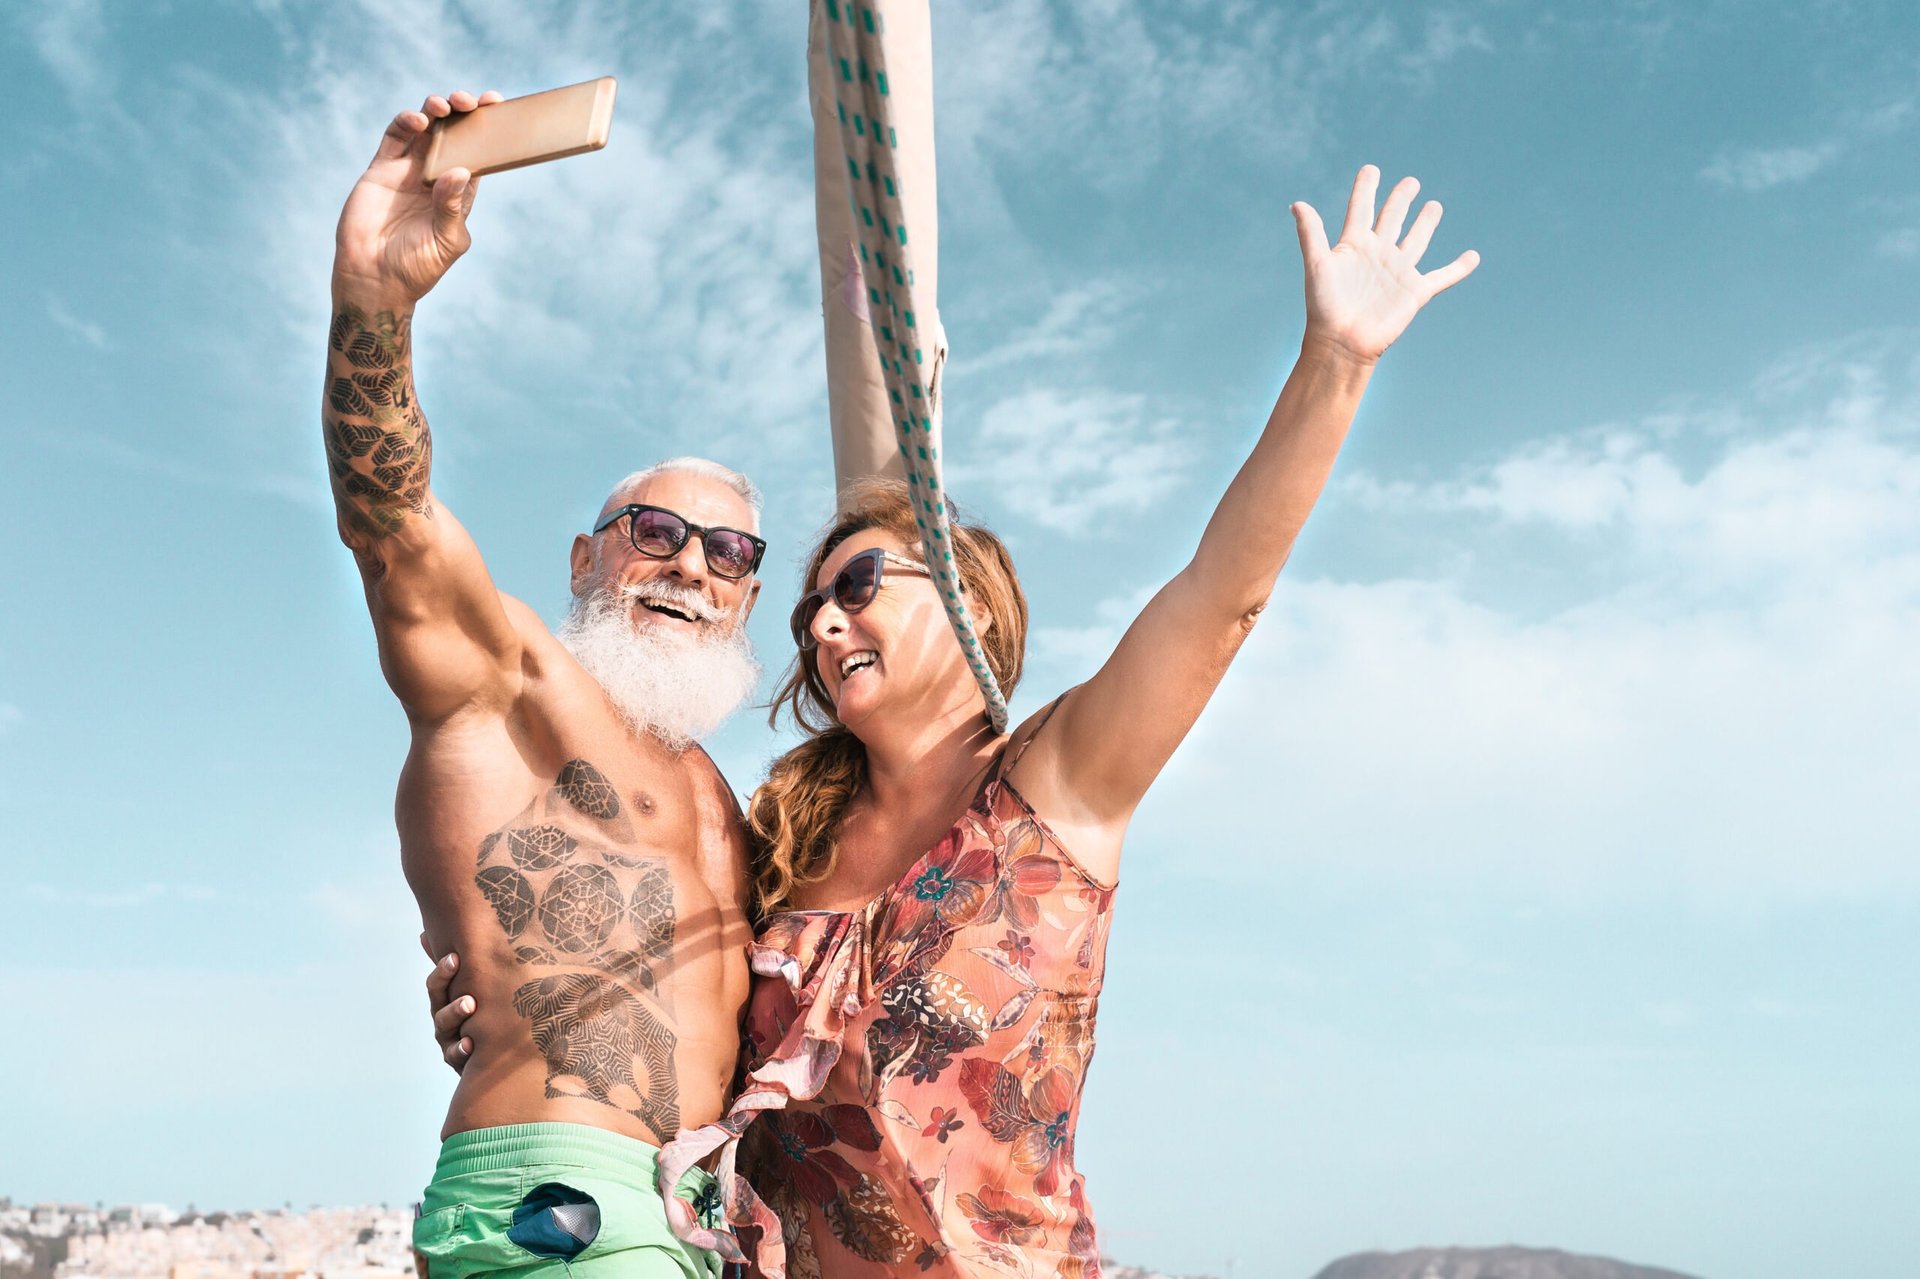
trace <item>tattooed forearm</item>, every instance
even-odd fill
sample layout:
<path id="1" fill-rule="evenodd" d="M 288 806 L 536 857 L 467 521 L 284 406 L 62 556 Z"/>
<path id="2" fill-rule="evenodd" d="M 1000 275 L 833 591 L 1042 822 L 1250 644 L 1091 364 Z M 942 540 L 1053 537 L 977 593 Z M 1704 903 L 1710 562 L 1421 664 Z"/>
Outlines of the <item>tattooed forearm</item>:
<path id="1" fill-rule="evenodd" d="M 410 317 L 383 310 L 371 315 L 351 303 L 338 304 L 329 335 L 328 379 L 323 416 L 324 436 L 343 537 L 359 551 L 396 533 L 410 516 L 428 514 L 428 485 L 431 456 L 430 432 L 415 398 L 410 353 Z"/>

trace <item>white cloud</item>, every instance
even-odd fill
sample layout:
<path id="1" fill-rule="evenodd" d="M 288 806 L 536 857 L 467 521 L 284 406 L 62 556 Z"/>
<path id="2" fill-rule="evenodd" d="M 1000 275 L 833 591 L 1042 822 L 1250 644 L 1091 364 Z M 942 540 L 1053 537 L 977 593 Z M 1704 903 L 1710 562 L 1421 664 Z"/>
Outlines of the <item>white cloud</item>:
<path id="1" fill-rule="evenodd" d="M 46 299 L 48 315 L 56 325 L 96 350 L 108 350 L 111 345 L 104 330 L 99 324 L 79 318 L 70 312 L 58 297 L 49 294 Z"/>
<path id="2" fill-rule="evenodd" d="M 1494 464 L 1486 473 L 1471 480 L 1437 485 L 1382 481 L 1368 473 L 1355 473 L 1340 482 L 1339 491 L 1371 508 L 1379 510 L 1470 511 L 1491 513 L 1513 522 L 1538 519 L 1572 529 L 1597 528 L 1617 519 L 1635 492 L 1648 490 L 1671 478 L 1671 463 L 1640 437 L 1617 433 L 1575 439 L 1549 439 Z"/>
<path id="3" fill-rule="evenodd" d="M 1030 173 L 1039 160 L 1071 170 L 1105 191 L 1142 182 L 1164 158 L 1189 151 L 1196 135 L 1269 161 L 1301 158 L 1332 136 L 1326 115 L 1356 83 L 1373 92 L 1385 85 L 1429 89 L 1440 69 L 1491 44 L 1482 30 L 1451 9 L 1437 12 L 1412 31 L 1384 14 L 1325 7 L 1304 15 L 1283 6 L 1202 2 L 1152 6 L 1137 0 L 1102 0 L 1074 6 L 1049 5 L 1043 0 L 985 0 L 935 9 L 941 185 L 972 221 L 1011 227 L 995 161 L 1014 159 L 1013 172 Z"/>
<path id="4" fill-rule="evenodd" d="M 242 404 L 271 404 L 278 416 L 314 400 L 312 356 L 326 302 L 331 233 L 340 205 L 392 111 L 511 64 L 518 93 L 619 67 L 623 78 L 611 143 L 604 153 L 485 179 L 474 217 L 475 246 L 423 306 L 417 331 L 422 400 L 430 417 L 454 392 L 495 412 L 444 437 L 446 461 L 520 449 L 532 429 L 550 446 L 632 447 L 633 457 L 688 448 L 789 470 L 800 487 L 824 488 L 829 462 L 818 444 L 824 397 L 802 58 L 803 13 L 779 25 L 752 5 L 708 6 L 691 26 L 682 14 L 604 0 L 573 6 L 488 0 L 453 10 L 363 2 L 325 18 L 270 9 L 283 57 L 269 88 L 243 89 L 189 65 L 167 69 L 168 136 L 127 150 L 177 213 L 178 257 L 194 260 L 259 321 L 253 359 L 232 361 L 230 332 L 208 320 L 187 320 Z M 998 201 L 1007 160 L 1042 155 L 1105 182 L 1131 182 L 1198 133 L 1227 135 L 1265 157 L 1299 155 L 1321 137 L 1320 104 L 1358 78 L 1413 83 L 1486 42 L 1474 25 L 1443 15 L 1403 28 L 1385 17 L 1329 12 L 1304 21 L 1260 6 L 1200 7 L 1174 22 L 1132 0 L 1067 12 L 1034 0 L 943 8 L 936 18 L 942 188 L 950 202 L 991 213 L 973 228 L 1016 254 L 1032 252 Z M 1093 352 L 1111 336 L 1116 308 L 1109 286 L 1073 285 L 1039 262 L 1034 271 L 1007 274 L 1006 310 L 1040 297 L 1031 327 L 973 360 L 975 371 Z M 242 454 L 268 472 L 311 475 L 317 455 L 306 432 L 259 433 L 254 412 L 206 422 L 240 437 Z M 170 177 L 188 160 L 217 177 L 182 192 Z M 95 33 L 49 47 L 96 48 L 100 32 L 74 17 L 58 30 Z M 82 319 L 67 327 L 85 342 L 108 337 Z"/>
<path id="5" fill-rule="evenodd" d="M 1879 96 L 1876 103 L 1827 113 L 1826 138 L 1809 143 L 1772 147 L 1727 147 L 1718 152 L 1699 174 L 1702 179 L 1730 189 L 1755 193 L 1807 180 L 1849 154 L 1872 148 L 1902 132 L 1915 114 L 1916 99 L 1903 78 L 1892 95 L 1864 84 L 1856 86 L 1856 96 L 1863 101 Z"/>
<path id="6" fill-rule="evenodd" d="M 1613 553 L 1629 552 L 1674 578 L 1690 573 L 1689 585 L 1700 591 L 1795 573 L 1831 579 L 1834 564 L 1862 565 L 1882 559 L 1891 547 L 1920 544 L 1920 455 L 1905 436 L 1876 426 L 1826 424 L 1799 428 L 1731 447 L 1700 475 L 1690 476 L 1679 458 L 1650 436 L 1619 432 L 1554 439 L 1527 446 L 1470 480 L 1426 486 L 1383 485 L 1362 474 L 1343 487 L 1377 510 L 1484 513 L 1506 524 L 1605 536 Z"/>
<path id="7" fill-rule="evenodd" d="M 1619 427 L 1542 443 L 1443 484 L 1352 484 L 1329 500 L 1361 496 L 1380 517 L 1414 520 L 1435 540 L 1456 539 L 1482 584 L 1600 557 L 1621 576 L 1543 617 L 1488 604 L 1456 578 L 1354 582 L 1287 578 L 1202 725 L 1143 810 L 1135 845 L 1204 845 L 1221 873 L 1240 874 L 1273 858 L 1400 877 L 1486 875 L 1518 884 L 1606 891 L 1827 895 L 1920 890 L 1920 812 L 1907 799 L 1920 744 L 1920 442 L 1920 403 L 1910 334 L 1851 342 L 1784 363 L 1726 414 L 1769 429 L 1704 439 Z M 1039 636 L 1035 653 L 1070 682 L 1103 656 L 1138 603 L 1128 599 L 1087 629 Z M 1491 538 L 1495 525 L 1527 533 L 1527 538 Z"/>
<path id="8" fill-rule="evenodd" d="M 959 493 L 992 488 L 998 508 L 1070 534 L 1092 535 L 1100 517 L 1140 509 L 1177 487 L 1190 464 L 1190 451 L 1180 443 L 1178 422 L 1154 409 L 1144 396 L 1101 391 L 1071 393 L 1044 387 L 1007 396 L 989 405 L 966 434 L 970 456 L 951 462 L 951 483 Z"/>
<path id="9" fill-rule="evenodd" d="M 1832 163 L 1842 154 L 1843 148 L 1838 142 L 1829 141 L 1810 146 L 1793 146 L 1774 148 L 1756 148 L 1722 151 L 1699 173 L 1702 178 L 1722 186 L 1749 192 L 1757 192 L 1808 179 Z"/>
<path id="10" fill-rule="evenodd" d="M 1045 312 L 980 353 L 956 352 L 945 375 L 949 389 L 957 379 L 1010 367 L 1021 367 L 1083 356 L 1103 348 L 1112 340 L 1128 295 L 1125 290 L 1109 282 L 1096 282 L 1069 287 L 1047 295 Z"/>
<path id="11" fill-rule="evenodd" d="M 509 94 L 576 81 L 618 66 L 622 79 L 610 142 L 604 152 L 483 179 L 472 221 L 475 246 L 422 305 L 416 332 L 422 399 L 429 416 L 454 393 L 494 408 L 496 439 L 468 427 L 460 452 L 523 448 L 529 430 L 551 445 L 635 435 L 633 464 L 660 450 L 684 452 L 696 438 L 704 452 L 769 460 L 789 454 L 827 474 L 816 432 L 787 429 L 821 415 L 820 333 L 810 185 L 796 56 L 793 84 L 743 85 L 723 74 L 689 78 L 687 65 L 748 70 L 755 58 L 726 28 L 687 27 L 679 14 L 649 13 L 611 1 L 577 6 L 465 5 L 456 21 L 368 3 L 337 19 L 285 24 L 291 73 L 258 92 L 183 72 L 202 129 L 178 144 L 217 157 L 236 187 L 189 235 L 191 249 L 260 297 L 274 358 L 257 361 L 274 400 L 310 399 L 327 294 L 333 223 L 393 111 L 416 107 L 427 90 L 482 89 L 503 48 L 516 50 Z M 289 432 L 286 454 L 311 461 L 311 440 Z M 762 96 L 779 96 L 792 111 L 768 118 Z M 787 34 L 804 39 L 804 13 Z"/>
<path id="12" fill-rule="evenodd" d="M 113 90 L 114 76 L 102 57 L 106 28 L 100 0 L 45 0 L 25 8 L 17 14 L 43 64 L 75 103 L 85 103 Z"/>
<path id="13" fill-rule="evenodd" d="M 1467 53 L 1492 53 L 1494 45 L 1482 26 L 1465 18 L 1458 10 L 1439 10 L 1427 14 L 1422 41 L 1399 56 L 1400 65 L 1408 75 L 1424 85 L 1441 69 Z"/>

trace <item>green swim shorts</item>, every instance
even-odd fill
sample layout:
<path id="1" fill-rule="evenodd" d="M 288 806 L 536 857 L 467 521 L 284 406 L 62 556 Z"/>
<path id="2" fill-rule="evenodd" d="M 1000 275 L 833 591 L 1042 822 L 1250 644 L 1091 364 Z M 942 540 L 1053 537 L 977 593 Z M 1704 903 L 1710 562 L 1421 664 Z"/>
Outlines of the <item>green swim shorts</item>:
<path id="1" fill-rule="evenodd" d="M 444 1142 L 413 1233 L 414 1248 L 426 1259 L 431 1279 L 466 1279 L 470 1276 L 510 1276 L 516 1279 L 566 1275 L 586 1279 L 717 1279 L 720 1269 L 716 1256 L 681 1242 L 670 1230 L 655 1182 L 656 1150 L 644 1142 L 591 1126 L 567 1123 L 538 1123 L 478 1129 L 454 1135 Z M 679 1182 L 679 1191 L 706 1212 L 718 1203 L 713 1177 L 696 1167 Z"/>

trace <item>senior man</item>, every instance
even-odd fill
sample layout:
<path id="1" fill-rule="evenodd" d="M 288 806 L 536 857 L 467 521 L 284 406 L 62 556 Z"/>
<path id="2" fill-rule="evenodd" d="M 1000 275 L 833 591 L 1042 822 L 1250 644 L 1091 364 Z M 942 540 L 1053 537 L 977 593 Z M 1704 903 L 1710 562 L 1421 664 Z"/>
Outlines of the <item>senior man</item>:
<path id="1" fill-rule="evenodd" d="M 457 93 L 395 116 L 338 222 L 323 424 L 341 535 L 361 570 L 385 676 L 408 716 L 412 740 L 395 801 L 403 867 L 457 1008 L 472 1010 L 459 1051 L 465 1066 L 443 1125 L 441 1154 L 414 1236 L 436 1279 L 506 1270 L 670 1276 L 711 1272 L 714 1260 L 674 1239 L 654 1185 L 654 1151 L 680 1129 L 722 1116 L 738 1053 L 740 1010 L 747 991 L 746 844 L 734 794 L 697 742 L 754 689 L 757 673 L 743 627 L 759 590 L 758 494 L 742 476 L 701 458 L 664 461 L 621 482 L 571 549 L 572 616 L 552 634 L 530 608 L 497 590 L 472 539 L 430 490 L 431 440 L 412 385 L 410 337 L 414 307 L 465 250 L 476 182 L 462 169 L 422 183 L 428 123 L 499 98 Z M 710 1199 L 707 1174 L 694 1169 L 680 1193 Z"/>

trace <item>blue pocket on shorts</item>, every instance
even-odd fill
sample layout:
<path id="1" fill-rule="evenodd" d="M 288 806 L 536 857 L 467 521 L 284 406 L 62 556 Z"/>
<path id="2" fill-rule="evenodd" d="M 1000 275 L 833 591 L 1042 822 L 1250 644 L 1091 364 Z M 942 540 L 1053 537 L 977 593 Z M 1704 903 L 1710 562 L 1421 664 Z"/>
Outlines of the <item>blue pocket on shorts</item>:
<path id="1" fill-rule="evenodd" d="M 536 1256 L 570 1262 L 598 1239 L 602 1225 L 601 1208 L 591 1195 L 560 1182 L 547 1182 L 534 1187 L 514 1210 L 507 1236 L 511 1242 Z"/>

